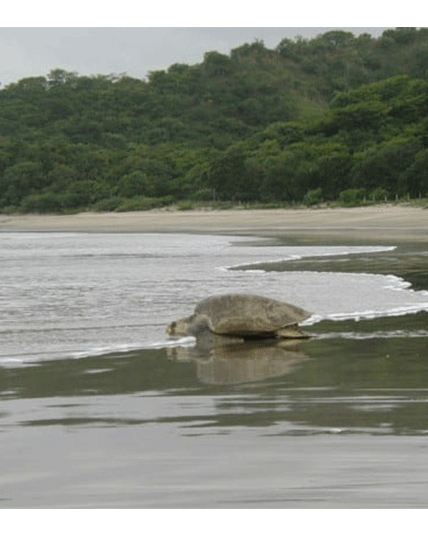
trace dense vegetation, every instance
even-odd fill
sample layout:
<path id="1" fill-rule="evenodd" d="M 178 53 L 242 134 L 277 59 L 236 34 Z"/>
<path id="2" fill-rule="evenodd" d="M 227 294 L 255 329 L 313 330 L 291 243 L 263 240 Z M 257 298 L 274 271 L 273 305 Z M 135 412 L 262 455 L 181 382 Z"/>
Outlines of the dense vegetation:
<path id="1" fill-rule="evenodd" d="M 168 70 L 151 72 L 146 80 L 114 75 L 82 76 L 58 68 L 46 76 L 25 78 L 0 90 L 0 211 L 64 211 L 91 208 L 99 210 L 122 210 L 143 209 L 186 201 L 233 201 L 274 203 L 301 202 L 308 204 L 337 199 L 350 204 L 359 200 L 426 196 L 428 192 L 428 29 L 401 28 L 385 31 L 378 40 L 365 33 L 357 37 L 350 32 L 331 31 L 310 40 L 282 40 L 273 51 L 258 41 L 232 50 L 229 55 L 208 51 L 200 65 L 173 64 Z"/>

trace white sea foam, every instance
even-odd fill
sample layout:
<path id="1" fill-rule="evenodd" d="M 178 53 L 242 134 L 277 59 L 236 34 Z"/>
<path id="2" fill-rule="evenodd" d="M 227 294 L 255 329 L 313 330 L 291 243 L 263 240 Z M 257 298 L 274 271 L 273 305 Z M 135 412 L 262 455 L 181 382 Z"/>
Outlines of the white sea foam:
<path id="1" fill-rule="evenodd" d="M 403 338 L 423 338 L 428 337 L 428 330 L 395 330 L 393 331 L 375 331 L 367 333 L 355 331 L 347 332 L 336 332 L 319 334 L 315 335 L 317 339 L 333 339 L 340 338 L 352 340 L 386 339 Z"/>

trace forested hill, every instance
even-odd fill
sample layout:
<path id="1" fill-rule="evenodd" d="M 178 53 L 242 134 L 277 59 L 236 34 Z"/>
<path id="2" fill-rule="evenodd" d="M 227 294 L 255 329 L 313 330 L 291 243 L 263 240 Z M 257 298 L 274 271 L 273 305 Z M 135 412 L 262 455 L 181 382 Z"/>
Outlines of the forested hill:
<path id="1" fill-rule="evenodd" d="M 385 31 L 377 40 L 366 33 L 357 37 L 350 32 L 331 31 L 310 40 L 282 40 L 273 51 L 258 41 L 234 49 L 227 55 L 208 51 L 199 65 L 174 64 L 165 71 L 150 72 L 147 80 L 111 75 L 83 76 L 56 68 L 45 77 L 25 78 L 0 90 L 0 211 L 64 211 L 80 209 L 117 210 L 143 209 L 186 200 L 206 200 L 285 203 L 339 199 L 416 197 L 428 195 L 428 29 L 401 28 Z"/>

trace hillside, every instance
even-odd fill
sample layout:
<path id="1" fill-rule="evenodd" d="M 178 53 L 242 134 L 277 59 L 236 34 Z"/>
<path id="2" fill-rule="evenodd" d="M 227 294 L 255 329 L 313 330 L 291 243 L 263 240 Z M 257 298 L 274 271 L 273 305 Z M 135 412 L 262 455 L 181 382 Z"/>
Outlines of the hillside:
<path id="1" fill-rule="evenodd" d="M 379 38 L 340 31 L 328 32 L 311 40 L 282 40 L 273 51 L 257 41 L 232 50 L 229 55 L 207 52 L 201 65 L 174 64 L 165 71 L 151 72 L 146 81 L 115 75 L 82 76 L 56 68 L 45 77 L 25 78 L 0 90 L 0 210 L 4 212 L 23 211 L 66 211 L 87 208 L 102 210 L 143 209 L 184 200 L 204 200 L 282 202 L 332 200 L 354 201 L 364 197 L 426 196 L 428 192 L 427 162 L 428 52 L 428 29 L 401 28 L 387 31 Z"/>

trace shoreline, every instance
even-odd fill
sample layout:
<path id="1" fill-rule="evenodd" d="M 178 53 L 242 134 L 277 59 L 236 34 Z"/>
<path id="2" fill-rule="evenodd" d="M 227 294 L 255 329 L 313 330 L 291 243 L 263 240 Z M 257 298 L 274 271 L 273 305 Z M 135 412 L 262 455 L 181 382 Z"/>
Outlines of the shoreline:
<path id="1" fill-rule="evenodd" d="M 86 212 L 70 215 L 36 214 L 14 215 L 0 215 L 0 232 L 71 232 L 94 233 L 183 233 L 288 238 L 293 239 L 341 241 L 365 241 L 389 244 L 399 242 L 420 243 L 428 240 L 428 211 L 417 207 L 385 205 L 366 207 L 343 208 L 297 209 L 249 209 L 182 211 L 155 210 L 151 211 L 118 213 L 100 213 Z"/>

